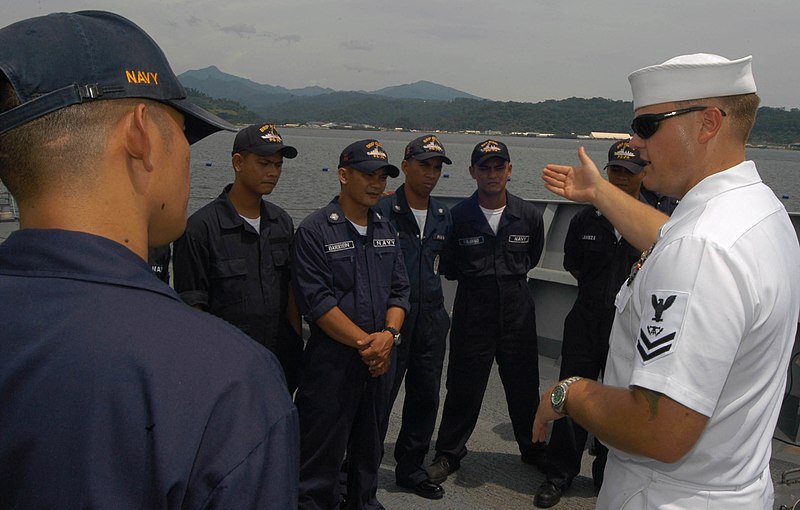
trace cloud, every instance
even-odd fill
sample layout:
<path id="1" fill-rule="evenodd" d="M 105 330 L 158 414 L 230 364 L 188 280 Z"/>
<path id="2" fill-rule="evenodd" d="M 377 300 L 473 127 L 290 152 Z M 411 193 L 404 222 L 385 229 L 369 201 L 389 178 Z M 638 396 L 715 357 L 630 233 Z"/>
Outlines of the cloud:
<path id="1" fill-rule="evenodd" d="M 340 43 L 340 47 L 346 50 L 355 51 L 371 51 L 373 48 L 373 44 L 370 42 L 354 40 L 348 40 Z"/>
<path id="2" fill-rule="evenodd" d="M 259 35 L 254 25 L 238 24 L 234 24 L 236 25 L 222 26 L 219 28 L 221 32 L 237 35 L 240 37 L 246 37 L 255 36 Z"/>
<path id="3" fill-rule="evenodd" d="M 396 73 L 397 69 L 393 65 L 388 65 L 381 67 L 370 66 L 358 64 L 344 64 L 343 68 L 349 71 L 357 73 L 371 73 L 383 76 Z"/>
<path id="4" fill-rule="evenodd" d="M 291 34 L 287 35 L 275 37 L 275 41 L 285 41 L 291 44 L 292 43 L 298 43 L 300 42 L 302 38 L 300 35 L 294 34 Z"/>

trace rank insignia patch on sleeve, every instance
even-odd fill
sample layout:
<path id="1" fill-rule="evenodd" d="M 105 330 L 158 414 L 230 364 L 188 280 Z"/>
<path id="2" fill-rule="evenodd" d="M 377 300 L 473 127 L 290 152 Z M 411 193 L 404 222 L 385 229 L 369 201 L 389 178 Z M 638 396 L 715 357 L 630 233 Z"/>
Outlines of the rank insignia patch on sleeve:
<path id="1" fill-rule="evenodd" d="M 656 291 L 651 294 L 650 300 L 645 306 L 642 313 L 640 330 L 637 342 L 637 350 L 643 363 L 647 364 L 672 352 L 678 338 L 690 294 L 666 291 Z"/>

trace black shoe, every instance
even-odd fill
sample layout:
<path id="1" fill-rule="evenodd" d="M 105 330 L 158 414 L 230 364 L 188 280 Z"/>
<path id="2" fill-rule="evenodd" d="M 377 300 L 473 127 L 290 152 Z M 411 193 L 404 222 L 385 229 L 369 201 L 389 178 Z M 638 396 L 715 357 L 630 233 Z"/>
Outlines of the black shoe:
<path id="1" fill-rule="evenodd" d="M 408 485 L 399 483 L 397 485 L 404 488 L 409 489 L 421 497 L 434 500 L 440 499 L 444 496 L 445 492 L 444 488 L 440 485 L 429 480 L 424 480 L 415 485 L 409 483 Z"/>
<path id="2" fill-rule="evenodd" d="M 428 481 L 434 484 L 440 484 L 446 480 L 448 476 L 459 469 L 460 465 L 459 461 L 451 462 L 446 456 L 442 455 L 435 458 L 434 462 L 426 469 L 428 476 Z"/>
<path id="3" fill-rule="evenodd" d="M 556 505 L 559 501 L 564 491 L 568 488 L 565 486 L 560 487 L 551 482 L 546 480 L 541 484 L 534 497 L 534 505 L 538 508 L 548 508 Z"/>

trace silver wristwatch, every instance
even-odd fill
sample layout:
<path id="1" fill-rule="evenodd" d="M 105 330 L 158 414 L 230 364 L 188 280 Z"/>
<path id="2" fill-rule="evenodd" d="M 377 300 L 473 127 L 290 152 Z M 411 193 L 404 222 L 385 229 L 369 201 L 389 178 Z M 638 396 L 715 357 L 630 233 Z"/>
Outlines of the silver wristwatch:
<path id="1" fill-rule="evenodd" d="M 381 331 L 386 331 L 390 332 L 393 336 L 393 341 L 394 345 L 399 345 L 401 342 L 401 336 L 400 332 L 396 329 L 392 327 L 387 326 Z"/>
<path id="2" fill-rule="evenodd" d="M 570 385 L 577 381 L 582 379 L 582 377 L 574 376 L 562 381 L 555 387 L 551 393 L 550 400 L 553 409 L 560 415 L 566 416 L 565 406 L 567 397 L 567 392 Z"/>

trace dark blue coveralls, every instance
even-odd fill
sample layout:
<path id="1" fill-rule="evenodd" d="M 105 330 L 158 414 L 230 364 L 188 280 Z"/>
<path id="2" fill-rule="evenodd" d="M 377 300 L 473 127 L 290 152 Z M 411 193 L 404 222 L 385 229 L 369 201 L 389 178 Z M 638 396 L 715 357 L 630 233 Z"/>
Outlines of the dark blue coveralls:
<path id="1" fill-rule="evenodd" d="M 393 369 L 378 378 L 372 378 L 358 351 L 329 337 L 315 322 L 335 306 L 368 334 L 384 329 L 387 308 L 398 307 L 408 310 L 409 286 L 396 232 L 387 219 L 373 210 L 370 215 L 367 236 L 361 236 L 346 218 L 336 197 L 330 204 L 308 216 L 297 229 L 292 247 L 293 263 L 292 274 L 298 307 L 311 325 L 311 334 L 303 355 L 303 368 L 295 400 L 299 412 L 301 437 L 300 509 L 338 509 L 340 497 L 339 474 L 346 452 L 349 460 L 347 477 L 349 509 L 382 509 L 376 498 L 378 472 L 383 452 L 381 432 L 393 382 Z M 392 352 L 392 367 L 396 359 Z"/>
<path id="2" fill-rule="evenodd" d="M 446 397 L 436 445 L 437 456 L 445 455 L 454 468 L 467 453 L 466 443 L 476 425 L 493 361 L 497 359 L 516 441 L 524 460 L 536 455 L 537 447 L 531 442 L 532 427 L 539 400 L 539 380 L 537 334 L 532 292 L 527 283 L 527 272 L 537 264 L 543 248 L 544 238 L 542 217 L 534 205 L 507 192 L 507 203 L 495 235 L 479 206 L 477 192 L 452 208 L 453 232 L 442 259 L 443 274 L 449 279 L 457 279 L 458 283 L 453 312 Z"/>
<path id="3" fill-rule="evenodd" d="M 405 193 L 405 185 L 401 185 L 394 194 L 383 198 L 379 204 L 379 210 L 397 229 L 411 289 L 410 306 L 401 331 L 402 343 L 396 348 L 397 356 L 395 378 L 386 417 L 387 421 L 405 374 L 405 398 L 403 407 L 401 428 L 395 445 L 394 454 L 397 464 L 395 472 L 398 484 L 414 486 L 428 478 L 423 466 L 430 445 L 438 412 L 440 383 L 450 319 L 445 309 L 441 281 L 438 271 L 440 254 L 452 230 L 452 222 L 448 208 L 437 200 L 430 198 L 424 232 L 421 238 L 418 224 L 408 204 Z"/>
<path id="4" fill-rule="evenodd" d="M 148 263 L 151 267 L 151 271 L 163 282 L 169 284 L 170 282 L 170 275 L 169 266 L 171 258 L 171 248 L 169 244 L 150 248 L 148 252 Z"/>
<path id="5" fill-rule="evenodd" d="M 609 340 L 615 314 L 615 296 L 642 254 L 623 238 L 617 239 L 613 225 L 592 206 L 586 206 L 572 218 L 564 244 L 564 268 L 568 271 L 578 273 L 578 297 L 565 319 L 561 355 L 560 380 L 574 375 L 597 380 L 604 369 L 608 352 Z M 547 447 L 547 465 L 545 472 L 548 480 L 560 487 L 569 486 L 574 478 L 580 473 L 582 456 L 588 436 L 588 432 L 567 416 L 554 422 L 551 437 Z M 601 488 L 608 449 L 595 439 L 595 459 L 592 466 L 593 477 L 596 488 Z M 645 196 L 641 195 L 642 201 L 646 202 Z"/>
<path id="6" fill-rule="evenodd" d="M 288 322 L 286 314 L 290 276 L 290 245 L 294 230 L 291 218 L 283 209 L 262 199 L 260 213 L 260 232 L 256 232 L 238 213 L 228 197 L 232 185 L 228 184 L 217 198 L 194 213 L 188 220 L 186 231 L 174 244 L 173 266 L 174 272 L 174 287 L 184 301 L 191 306 L 200 305 L 206 310 L 236 326 L 275 354 L 283 367 L 290 393 L 296 388 L 300 370 L 303 342 Z"/>
<path id="7" fill-rule="evenodd" d="M 0 508 L 202 509 L 209 508 L 296 508 L 299 448 L 297 416 L 275 357 L 234 327 L 217 318 L 186 306 L 174 291 L 153 275 L 148 264 L 127 248 L 108 239 L 84 233 L 50 229 L 24 229 L 13 233 L 0 247 L 0 370 Z"/>

